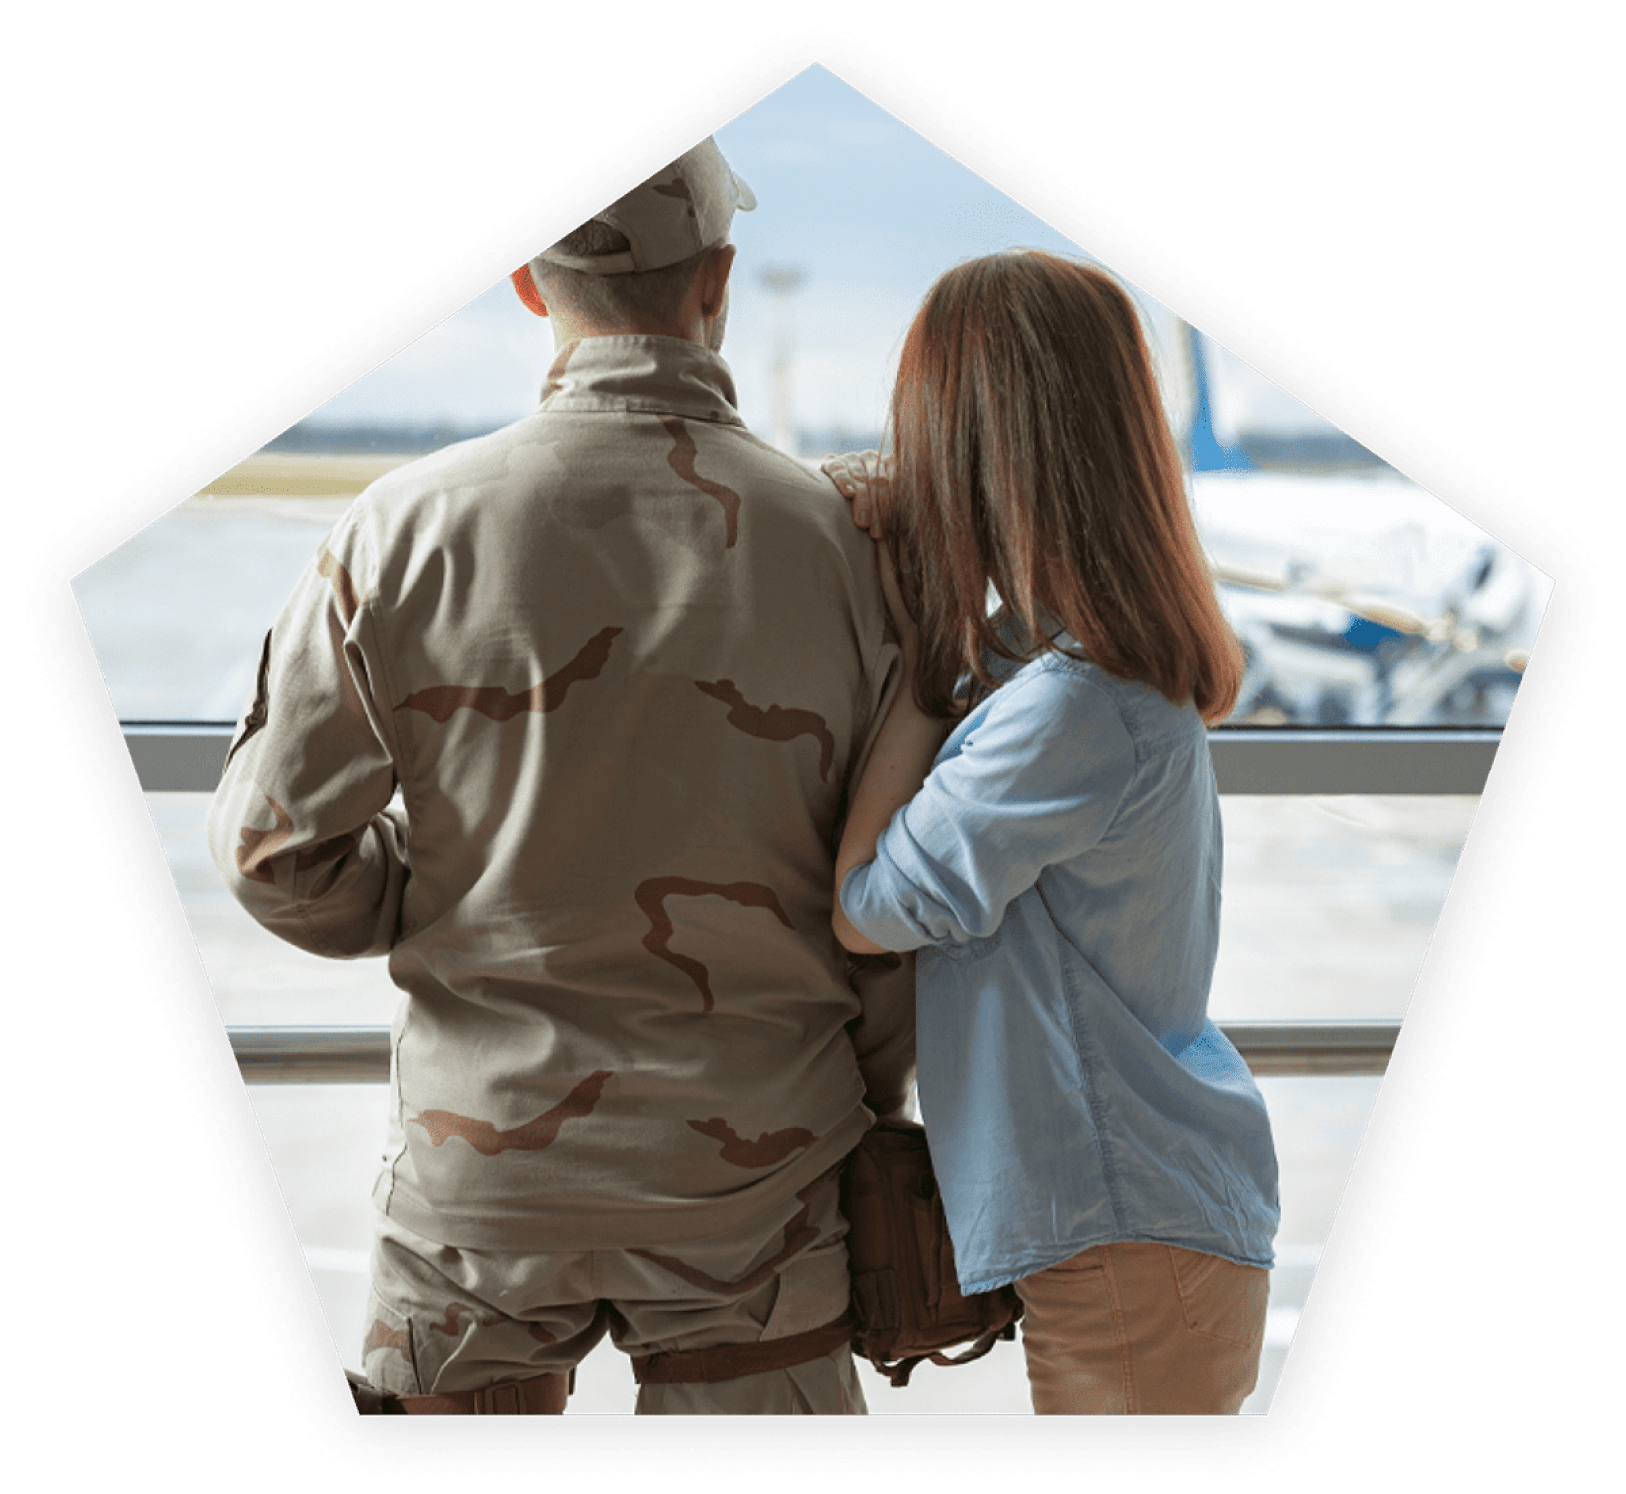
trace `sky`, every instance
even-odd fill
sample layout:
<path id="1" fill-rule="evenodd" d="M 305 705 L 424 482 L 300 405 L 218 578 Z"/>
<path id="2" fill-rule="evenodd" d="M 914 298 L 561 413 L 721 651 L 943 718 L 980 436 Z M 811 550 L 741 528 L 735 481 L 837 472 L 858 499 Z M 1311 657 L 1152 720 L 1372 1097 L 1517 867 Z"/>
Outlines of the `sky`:
<path id="1" fill-rule="evenodd" d="M 738 247 L 724 355 L 735 374 L 742 414 L 749 426 L 768 436 L 773 422 L 771 364 L 780 310 L 759 277 L 768 266 L 795 266 L 805 275 L 793 296 L 796 424 L 813 431 L 868 434 L 882 427 L 898 345 L 917 306 L 936 276 L 959 260 L 1019 245 L 1078 255 L 1084 250 L 820 65 L 814 64 L 714 133 L 731 165 L 751 185 L 759 207 L 734 215 L 733 238 Z M 533 406 L 552 352 L 551 334 L 519 302 L 504 279 L 310 416 L 319 425 L 437 423 L 475 429 L 516 419 Z M 1137 296 L 1156 334 L 1172 326 L 1167 313 L 1147 296 Z"/>

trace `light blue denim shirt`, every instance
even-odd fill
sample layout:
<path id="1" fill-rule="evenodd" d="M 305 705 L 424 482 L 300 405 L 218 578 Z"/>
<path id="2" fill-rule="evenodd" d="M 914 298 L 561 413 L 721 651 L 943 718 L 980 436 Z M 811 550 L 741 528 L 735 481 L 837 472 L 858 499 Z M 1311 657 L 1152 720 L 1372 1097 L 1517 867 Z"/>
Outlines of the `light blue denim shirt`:
<path id="1" fill-rule="evenodd" d="M 1110 1241 L 1156 1241 L 1269 1267 L 1278 1214 L 1276 1161 L 1265 1104 L 1247 1066 L 1206 1013 L 1219 929 L 1222 830 L 1206 732 L 1196 709 L 1052 652 L 1021 667 L 954 729 L 918 795 L 891 820 L 872 862 L 848 873 L 840 897 L 851 924 L 885 949 L 917 949 L 918 1095 L 965 1291 L 988 1290 Z"/>

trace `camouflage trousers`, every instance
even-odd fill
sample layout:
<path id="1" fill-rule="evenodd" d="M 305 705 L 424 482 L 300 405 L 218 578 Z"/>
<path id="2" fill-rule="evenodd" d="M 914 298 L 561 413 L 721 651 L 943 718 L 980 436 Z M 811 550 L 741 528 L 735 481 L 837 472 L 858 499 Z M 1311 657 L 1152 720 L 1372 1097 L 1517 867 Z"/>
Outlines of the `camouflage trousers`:
<path id="1" fill-rule="evenodd" d="M 657 1249 L 621 1249 L 542 1253 L 472 1250 L 439 1245 L 381 1215 L 374 1246 L 363 1367 L 374 1387 L 394 1395 L 413 1395 L 478 1390 L 498 1382 L 572 1370 L 607 1333 L 618 1348 L 632 1356 L 763 1342 L 814 1330 L 840 1317 L 849 1305 L 849 1273 L 836 1173 L 821 1178 L 755 1228 Z M 846 1345 L 819 1358 L 778 1370 L 709 1382 L 640 1384 L 635 1410 L 639 1414 L 866 1414 L 852 1353 Z"/>

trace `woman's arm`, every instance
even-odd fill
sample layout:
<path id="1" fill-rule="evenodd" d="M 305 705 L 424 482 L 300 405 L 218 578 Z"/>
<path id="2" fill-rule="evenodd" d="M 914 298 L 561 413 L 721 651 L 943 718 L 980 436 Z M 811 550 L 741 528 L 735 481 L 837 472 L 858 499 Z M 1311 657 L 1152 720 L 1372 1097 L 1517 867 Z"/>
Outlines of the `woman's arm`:
<path id="1" fill-rule="evenodd" d="M 1034 884 L 1044 869 L 1088 852 L 1107 835 L 1136 777 L 1136 747 L 1112 693 L 1087 680 L 1074 667 L 1052 666 L 1028 670 L 996 691 L 954 753 L 929 771 L 921 788 L 882 831 L 866 865 L 855 856 L 836 891 L 850 925 L 892 951 L 963 943 L 995 934 L 1011 901 Z"/>
<path id="2" fill-rule="evenodd" d="M 839 943 L 854 953 L 878 953 L 884 949 L 857 931 L 848 920 L 840 902 L 840 889 L 850 870 L 873 860 L 878 840 L 895 813 L 918 793 L 952 723 L 924 715 L 914 703 L 911 680 L 905 679 L 878 736 L 868 764 L 855 793 L 837 854 L 833 926 Z"/>
<path id="3" fill-rule="evenodd" d="M 837 854 L 832 924 L 839 943 L 853 953 L 878 953 L 884 950 L 853 927 L 841 906 L 840 889 L 850 870 L 873 860 L 878 840 L 895 813 L 917 794 L 953 722 L 948 719 L 928 716 L 916 705 L 913 686 L 917 637 L 916 627 L 903 605 L 890 555 L 884 544 L 878 551 L 883 593 L 902 647 L 904 676 L 854 793 Z"/>

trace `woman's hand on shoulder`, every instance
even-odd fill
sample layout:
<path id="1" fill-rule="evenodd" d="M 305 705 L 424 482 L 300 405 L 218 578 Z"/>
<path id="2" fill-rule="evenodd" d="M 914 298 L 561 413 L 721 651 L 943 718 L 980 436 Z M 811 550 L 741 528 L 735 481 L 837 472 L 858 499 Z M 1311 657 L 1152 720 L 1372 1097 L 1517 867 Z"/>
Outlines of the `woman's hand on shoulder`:
<path id="1" fill-rule="evenodd" d="M 883 534 L 890 504 L 892 459 L 881 457 L 874 449 L 861 452 L 829 456 L 821 461 L 821 468 L 849 502 L 854 523 L 869 532 L 872 538 L 879 540 Z"/>

